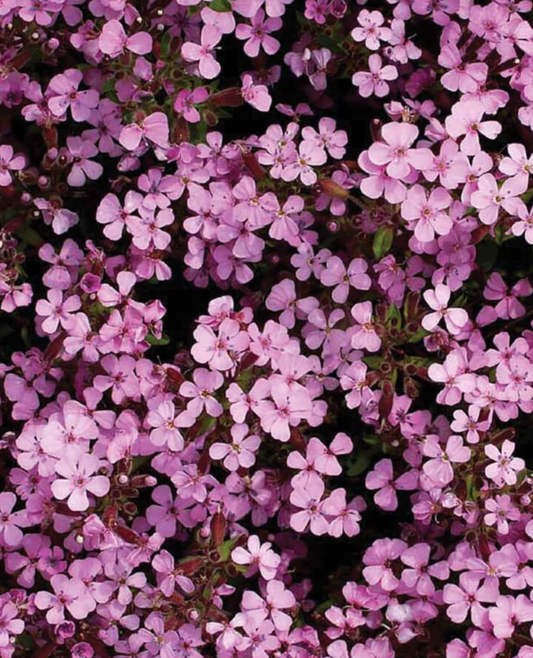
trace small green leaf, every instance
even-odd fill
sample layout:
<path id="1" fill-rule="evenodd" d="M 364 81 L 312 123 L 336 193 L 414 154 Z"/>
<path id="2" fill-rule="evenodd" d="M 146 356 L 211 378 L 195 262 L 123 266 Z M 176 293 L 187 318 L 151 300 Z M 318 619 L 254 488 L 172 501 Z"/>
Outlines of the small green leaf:
<path id="1" fill-rule="evenodd" d="M 160 339 L 151 334 L 149 334 L 146 338 L 147 341 L 150 345 L 155 346 L 164 346 L 169 344 L 170 342 L 170 337 L 165 334 L 162 335 Z"/>
<path id="2" fill-rule="evenodd" d="M 394 229 L 389 226 L 381 226 L 374 236 L 373 245 L 373 251 L 375 256 L 378 260 L 388 253 L 392 245 L 394 237 Z"/>
<path id="3" fill-rule="evenodd" d="M 232 10 L 229 0 L 214 0 L 209 4 L 209 8 L 214 11 L 221 12 L 228 12 Z"/>

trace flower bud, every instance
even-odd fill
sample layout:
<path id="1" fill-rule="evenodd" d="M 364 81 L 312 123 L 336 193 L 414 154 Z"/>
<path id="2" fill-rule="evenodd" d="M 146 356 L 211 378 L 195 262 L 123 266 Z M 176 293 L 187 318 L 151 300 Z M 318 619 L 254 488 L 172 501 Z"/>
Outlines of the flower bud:
<path id="1" fill-rule="evenodd" d="M 333 180 L 328 178 L 324 179 L 320 179 L 318 182 L 318 186 L 322 192 L 333 198 L 346 199 L 349 197 L 349 191 Z"/>
<path id="2" fill-rule="evenodd" d="M 212 105 L 219 107 L 237 107 L 243 104 L 244 102 L 240 88 L 235 87 L 225 89 L 210 96 L 209 99 Z"/>

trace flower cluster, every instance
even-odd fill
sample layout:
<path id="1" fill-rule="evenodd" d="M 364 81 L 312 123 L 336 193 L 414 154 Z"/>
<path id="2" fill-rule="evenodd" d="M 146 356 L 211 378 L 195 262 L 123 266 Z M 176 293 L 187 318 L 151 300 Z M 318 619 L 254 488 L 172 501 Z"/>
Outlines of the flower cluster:
<path id="1" fill-rule="evenodd" d="M 530 433 L 533 404 L 533 209 L 533 4 L 528 0 L 389 0 L 379 3 L 318 0 L 0 0 L 0 658 L 533 658 L 533 456 Z"/>

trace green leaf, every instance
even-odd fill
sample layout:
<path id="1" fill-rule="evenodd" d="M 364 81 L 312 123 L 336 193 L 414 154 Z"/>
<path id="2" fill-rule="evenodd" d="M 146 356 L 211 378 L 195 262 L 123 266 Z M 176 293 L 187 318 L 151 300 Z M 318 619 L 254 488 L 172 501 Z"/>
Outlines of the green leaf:
<path id="1" fill-rule="evenodd" d="M 232 10 L 229 0 L 214 0 L 209 4 L 209 8 L 214 11 L 221 12 L 228 12 Z"/>
<path id="2" fill-rule="evenodd" d="M 236 545 L 240 537 L 236 537 L 225 541 L 221 544 L 216 549 L 220 556 L 220 561 L 225 562 L 229 560 L 231 553 L 233 549 Z"/>
<path id="3" fill-rule="evenodd" d="M 360 475 L 366 471 L 372 463 L 374 457 L 376 453 L 376 448 L 360 452 L 354 462 L 351 463 L 347 470 L 347 475 L 351 477 L 355 477 Z"/>
<path id="4" fill-rule="evenodd" d="M 150 334 L 146 336 L 146 339 L 149 344 L 153 346 L 164 346 L 169 344 L 170 343 L 170 339 L 168 335 L 164 334 L 159 338 L 158 338 L 151 334 Z"/>
<path id="5" fill-rule="evenodd" d="M 387 226 L 381 226 L 374 236 L 373 245 L 373 250 L 375 257 L 379 260 L 388 253 L 392 245 L 394 237 L 394 228 Z"/>

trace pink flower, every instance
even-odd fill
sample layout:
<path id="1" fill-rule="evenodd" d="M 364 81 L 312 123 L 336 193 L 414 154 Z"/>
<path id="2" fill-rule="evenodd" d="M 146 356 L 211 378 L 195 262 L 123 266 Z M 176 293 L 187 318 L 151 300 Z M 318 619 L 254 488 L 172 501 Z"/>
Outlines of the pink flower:
<path id="1" fill-rule="evenodd" d="M 499 164 L 499 170 L 507 176 L 512 177 L 516 183 L 524 185 L 524 180 L 527 189 L 529 178 L 533 170 L 533 156 L 528 156 L 524 145 L 520 144 L 510 144 L 507 148 L 509 156 L 503 158 Z"/>
<path id="2" fill-rule="evenodd" d="M 419 170 L 428 169 L 431 165 L 434 156 L 428 148 L 410 148 L 418 136 L 418 128 L 412 124 L 402 123 L 388 123 L 381 127 L 381 137 L 382 141 L 373 143 L 368 151 L 368 157 L 373 164 L 380 166 L 386 166 L 386 173 L 392 178 L 405 181 L 410 176 L 412 169 Z"/>
<path id="3" fill-rule="evenodd" d="M 381 340 L 375 330 L 375 325 L 372 321 L 372 302 L 368 301 L 355 304 L 351 310 L 351 314 L 356 322 L 353 328 L 353 332 L 351 335 L 351 346 L 356 349 L 365 349 L 371 352 L 377 352 L 380 348 L 381 344 Z"/>
<path id="4" fill-rule="evenodd" d="M 26 161 L 24 155 L 14 155 L 14 149 L 9 145 L 0 145 L 0 187 L 6 187 L 10 185 L 13 180 L 11 172 L 14 171 L 19 171 L 24 169 Z"/>
<path id="5" fill-rule="evenodd" d="M 297 508 L 302 509 L 292 514 L 290 518 L 290 524 L 293 529 L 298 532 L 305 532 L 308 527 L 313 534 L 318 535 L 322 535 L 328 532 L 329 524 L 327 520 L 324 516 L 322 498 L 325 488 L 323 481 L 319 478 L 314 478 L 310 483 L 309 488 L 305 489 L 297 488 L 293 490 L 290 496 L 290 502 Z"/>
<path id="6" fill-rule="evenodd" d="M 360 27 L 355 27 L 351 32 L 351 36 L 356 42 L 360 42 L 364 41 L 366 47 L 371 50 L 378 50 L 381 46 L 380 41 L 389 41 L 391 35 L 391 31 L 388 27 L 383 27 L 384 17 L 380 11 L 370 11 L 363 9 L 358 13 L 357 20 Z"/>
<path id="7" fill-rule="evenodd" d="M 331 157 L 338 159 L 343 158 L 346 151 L 345 147 L 348 141 L 348 134 L 343 130 L 337 130 L 335 120 L 327 117 L 322 117 L 319 121 L 318 128 L 318 132 L 311 126 L 307 126 L 302 129 L 302 136 L 305 141 L 314 141 L 319 146 L 327 151 Z M 332 177 L 335 181 L 335 173 L 341 173 L 336 171 Z"/>
<path id="8" fill-rule="evenodd" d="M 464 136 L 460 146 L 462 152 L 470 156 L 475 155 L 481 151 L 479 139 L 480 134 L 490 139 L 495 139 L 502 130 L 502 126 L 496 121 L 482 121 L 485 111 L 481 103 L 474 101 L 463 101 L 453 105 L 451 115 L 446 118 L 445 122 L 446 130 L 451 137 L 457 140 L 459 137 Z"/>
<path id="9" fill-rule="evenodd" d="M 98 106 L 99 100 L 99 93 L 95 90 L 78 91 L 78 88 L 83 78 L 83 72 L 76 69 L 67 69 L 64 74 L 60 74 L 53 77 L 48 87 L 48 105 L 53 115 L 59 117 L 64 116 L 68 108 L 70 108 L 74 121 L 79 122 L 86 121 L 91 114 L 92 110 Z"/>
<path id="10" fill-rule="evenodd" d="M 462 624 L 470 613 L 472 621 L 476 626 L 480 625 L 486 609 L 480 603 L 494 603 L 498 597 L 498 584 L 493 580 L 488 580 L 480 589 L 479 584 L 479 579 L 472 578 L 466 573 L 462 573 L 459 578 L 459 586 L 452 584 L 445 584 L 443 591 L 443 600 L 448 606 L 446 613 L 449 618 L 455 623 Z"/>
<path id="11" fill-rule="evenodd" d="M 261 543 L 258 536 L 254 535 L 248 538 L 247 544 L 247 548 L 242 547 L 238 547 L 233 550 L 231 556 L 234 563 L 241 565 L 250 565 L 248 576 L 252 575 L 258 568 L 262 577 L 266 580 L 272 580 L 276 575 L 281 559 L 271 548 L 272 544 L 268 542 Z"/>
<path id="12" fill-rule="evenodd" d="M 122 54 L 126 49 L 138 55 L 146 55 L 152 51 L 152 38 L 149 33 L 141 31 L 127 37 L 124 29 L 122 25 L 118 20 L 112 19 L 104 24 L 99 40 L 99 46 L 101 51 L 110 57 L 115 58 Z"/>
<path id="13" fill-rule="evenodd" d="M 212 53 L 222 37 L 222 32 L 215 25 L 204 25 L 201 32 L 200 45 L 190 42 L 184 43 L 181 49 L 182 58 L 187 62 L 198 62 L 198 70 L 201 76 L 209 80 L 217 77 L 220 72 L 221 67 L 214 57 Z"/>
<path id="14" fill-rule="evenodd" d="M 152 558 L 152 564 L 153 568 L 158 574 L 158 578 L 159 586 L 164 595 L 170 598 L 174 594 L 176 584 L 186 593 L 192 593 L 194 590 L 194 585 L 191 579 L 180 573 L 179 565 L 176 569 L 174 557 L 167 550 L 163 550 Z"/>
<path id="15" fill-rule="evenodd" d="M 40 610 L 47 610 L 46 617 L 48 623 L 56 625 L 64 621 L 64 614 L 65 608 L 71 614 L 74 619 L 85 619 L 96 607 L 96 602 L 89 592 L 85 584 L 80 580 L 76 578 L 69 579 L 67 575 L 57 574 L 50 578 L 50 583 L 54 591 L 54 595 L 48 592 L 42 591 L 37 592 L 35 599 L 35 605 Z"/>
<path id="16" fill-rule="evenodd" d="M 521 516 L 520 512 L 512 503 L 510 496 L 506 494 L 504 495 L 496 495 L 494 499 L 490 498 L 485 503 L 485 509 L 487 512 L 484 517 L 484 521 L 487 526 L 492 526 L 496 524 L 498 533 L 505 535 L 509 534 L 509 521 L 517 521 Z"/>
<path id="17" fill-rule="evenodd" d="M 278 51 L 280 44 L 278 40 L 270 36 L 270 33 L 279 30 L 282 26 L 282 20 L 279 18 L 271 18 L 265 19 L 265 12 L 261 9 L 251 17 L 251 25 L 243 23 L 238 24 L 234 35 L 241 40 L 246 40 L 244 47 L 244 52 L 250 57 L 257 57 L 261 48 L 269 55 L 273 55 Z"/>
<path id="18" fill-rule="evenodd" d="M 471 450 L 467 447 L 463 445 L 463 438 L 458 435 L 451 435 L 447 441 L 445 450 L 435 436 L 430 435 L 426 439 L 423 445 L 423 454 L 431 459 L 423 464 L 423 472 L 438 486 L 443 487 L 450 483 L 454 478 L 454 470 L 452 464 L 457 463 L 464 463 L 469 461 L 471 454 Z"/>
<path id="19" fill-rule="evenodd" d="M 513 485 L 517 483 L 517 474 L 525 469 L 525 463 L 523 459 L 512 456 L 515 450 L 515 443 L 509 440 L 505 440 L 502 445 L 500 450 L 493 444 L 485 446 L 485 453 L 494 463 L 489 464 L 485 469 L 485 474 L 490 480 L 494 481 L 497 486 L 502 487 L 506 484 Z"/>
<path id="20" fill-rule="evenodd" d="M 447 43 L 441 50 L 438 59 L 438 63 L 442 66 L 450 70 L 441 77 L 441 84 L 447 89 L 454 92 L 459 90 L 464 93 L 474 92 L 485 83 L 488 73 L 488 67 L 486 63 L 480 62 L 464 63 L 459 49 L 451 43 Z"/>
<path id="21" fill-rule="evenodd" d="M 77 137 L 67 137 L 67 144 L 68 156 L 72 164 L 71 170 L 67 178 L 68 184 L 73 187 L 82 187 L 85 183 L 87 178 L 94 180 L 98 179 L 103 173 L 103 166 L 99 163 L 92 161 L 91 158 L 97 156 L 99 152 L 93 142 Z"/>
<path id="22" fill-rule="evenodd" d="M 455 432 L 467 432 L 466 437 L 467 442 L 473 444 L 478 443 L 480 439 L 479 432 L 486 432 L 490 427 L 490 421 L 479 421 L 481 410 L 479 407 L 470 406 L 468 410 L 468 414 L 461 410 L 454 411 L 454 420 L 451 424 L 451 429 Z"/>
<path id="23" fill-rule="evenodd" d="M 299 177 L 304 185 L 312 185 L 316 183 L 318 178 L 316 173 L 311 167 L 325 164 L 327 157 L 325 150 L 315 142 L 303 140 L 299 145 L 294 161 L 288 164 L 283 168 L 282 175 L 283 180 L 288 181 L 293 181 Z"/>
<path id="24" fill-rule="evenodd" d="M 353 537 L 359 534 L 360 530 L 361 512 L 366 509 L 366 505 L 364 501 L 361 497 L 357 497 L 348 504 L 346 500 L 346 493 L 345 489 L 341 488 L 333 491 L 328 498 L 322 502 L 322 513 L 333 518 L 329 523 L 328 534 L 334 537 L 339 537 L 343 534 L 349 537 Z"/>
<path id="25" fill-rule="evenodd" d="M 366 290 L 370 289 L 372 283 L 370 278 L 366 273 L 368 265 L 364 259 L 360 258 L 356 258 L 352 260 L 347 269 L 340 257 L 334 256 L 327 260 L 325 269 L 321 272 L 320 279 L 321 283 L 328 287 L 335 286 L 332 295 L 332 299 L 336 302 L 341 304 L 346 302 L 349 294 L 350 286 L 358 290 Z"/>
<path id="26" fill-rule="evenodd" d="M 425 190 L 421 185 L 416 184 L 408 190 L 406 198 L 401 207 L 401 216 L 409 222 L 408 227 L 414 231 L 415 237 L 422 242 L 432 242 L 436 234 L 441 235 L 449 234 L 453 226 L 453 221 L 445 210 L 450 206 L 452 199 L 448 191 L 443 188 L 435 188 L 428 197 Z"/>
<path id="27" fill-rule="evenodd" d="M 533 603 L 524 594 L 519 594 L 516 598 L 508 595 L 498 597 L 495 607 L 491 607 L 488 613 L 489 619 L 493 626 L 493 633 L 498 638 L 510 638 L 514 635 L 515 627 L 518 625 L 533 621 Z"/>
<path id="28" fill-rule="evenodd" d="M 284 383 L 279 382 L 271 386 L 270 394 L 273 400 L 262 400 L 257 405 L 256 412 L 259 416 L 263 430 L 271 434 L 273 438 L 285 442 L 290 439 L 290 427 L 295 426 L 312 411 L 312 402 L 308 392 L 303 386 L 296 384 L 291 387 Z"/>
<path id="29" fill-rule="evenodd" d="M 169 132 L 168 117 L 162 112 L 154 112 L 142 120 L 141 124 L 130 124 L 124 127 L 120 132 L 119 141 L 122 146 L 129 151 L 133 151 L 138 148 L 142 140 L 147 140 L 158 146 L 163 147 L 168 146 Z"/>
<path id="30" fill-rule="evenodd" d="M 199 363 L 208 363 L 212 369 L 223 371 L 230 370 L 235 364 L 234 356 L 243 351 L 249 346 L 249 337 L 245 331 L 241 331 L 239 323 L 234 320 L 227 318 L 220 325 L 216 334 L 211 327 L 200 325 L 194 332 L 195 343 L 191 349 L 192 356 Z"/>
<path id="31" fill-rule="evenodd" d="M 204 409 L 211 417 L 217 417 L 221 415 L 223 411 L 221 404 L 213 397 L 212 393 L 221 387 L 224 381 L 224 377 L 221 373 L 212 371 L 202 368 L 198 368 L 193 371 L 192 377 L 194 382 L 184 382 L 180 388 L 180 395 L 191 399 L 187 405 L 187 411 L 195 417 L 198 417 Z"/>
<path id="32" fill-rule="evenodd" d="M 184 426 L 176 415 L 175 406 L 171 401 L 163 401 L 156 408 L 149 411 L 146 417 L 146 421 L 150 427 L 154 428 L 150 433 L 150 439 L 154 446 L 168 446 L 169 449 L 178 452 L 182 450 L 184 446 L 184 440 L 179 428 Z"/>
<path id="33" fill-rule="evenodd" d="M 126 193 L 123 207 L 117 196 L 111 193 L 106 194 L 101 200 L 96 213 L 96 220 L 100 223 L 105 224 L 103 231 L 104 235 L 108 238 L 115 241 L 119 240 L 123 233 L 124 228 L 134 217 L 133 213 L 139 208 L 143 201 L 143 196 L 137 192 L 131 190 Z"/>
<path id="34" fill-rule="evenodd" d="M 249 427 L 245 424 L 235 424 L 231 428 L 232 443 L 226 443 L 216 442 L 211 445 L 209 452 L 211 458 L 223 461 L 224 466 L 231 471 L 235 471 L 240 468 L 249 468 L 255 463 L 256 457 L 256 453 L 261 443 L 260 437 L 256 435 L 249 435 Z"/>
<path id="35" fill-rule="evenodd" d="M 451 293 L 449 288 L 443 284 L 438 284 L 434 291 L 430 290 L 425 291 L 423 295 L 426 302 L 434 312 L 422 317 L 422 327 L 428 331 L 434 331 L 439 323 L 444 318 L 447 330 L 453 335 L 457 335 L 468 321 L 468 314 L 464 309 L 456 308 L 448 308 Z"/>
<path id="36" fill-rule="evenodd" d="M 363 575 L 367 582 L 373 586 L 378 585 L 387 592 L 391 592 L 397 588 L 400 582 L 393 572 L 392 563 L 400 557 L 407 547 L 407 544 L 403 540 L 385 538 L 374 541 L 371 547 L 366 550 L 363 557 L 363 562 L 365 566 L 363 570 Z"/>
<path id="37" fill-rule="evenodd" d="M 251 75 L 245 73 L 242 77 L 242 85 L 241 92 L 244 100 L 258 111 L 265 112 L 269 111 L 272 103 L 272 99 L 268 90 L 267 86 L 255 83 Z"/>
<path id="38" fill-rule="evenodd" d="M 50 334 L 56 333 L 59 323 L 65 329 L 68 325 L 72 318 L 72 313 L 80 309 L 81 305 L 81 301 L 77 294 L 64 299 L 62 292 L 56 289 L 50 289 L 47 294 L 47 300 L 38 300 L 36 306 L 36 312 L 40 317 L 45 318 L 42 323 L 43 331 Z"/>
<path id="39" fill-rule="evenodd" d="M 186 121 L 190 123 L 198 123 L 201 119 L 201 115 L 194 105 L 203 103 L 209 98 L 209 93 L 207 89 L 203 87 L 199 87 L 190 91 L 186 89 L 179 90 L 173 105 L 174 109 L 178 114 L 182 114 Z"/>
<path id="40" fill-rule="evenodd" d="M 514 178 L 506 180 L 500 188 L 499 188 L 496 180 L 492 174 L 485 174 L 478 180 L 478 190 L 472 193 L 471 198 L 471 204 L 479 210 L 479 218 L 484 224 L 491 225 L 497 222 L 500 209 L 501 208 L 511 215 L 516 215 L 523 204 L 518 196 L 527 190 L 527 180 Z"/>
<path id="41" fill-rule="evenodd" d="M 279 631 L 287 631 L 290 627 L 292 623 L 292 619 L 288 614 L 282 611 L 292 608 L 296 604 L 296 600 L 292 592 L 286 588 L 283 582 L 276 580 L 269 580 L 266 586 L 266 592 L 264 598 L 254 592 L 246 590 L 243 595 L 242 602 L 242 607 L 245 612 L 254 618 L 263 619 L 267 616 L 271 618 L 274 625 Z"/>
<path id="42" fill-rule="evenodd" d="M 24 519 L 25 514 L 21 511 L 17 512 L 12 512 L 13 508 L 16 504 L 17 500 L 16 496 L 11 492 L 2 492 L 0 495 L 0 542 L 5 546 L 16 546 L 20 544 L 23 538 L 23 534 L 19 528 L 28 525 Z"/>
<path id="43" fill-rule="evenodd" d="M 390 88 L 387 82 L 398 78 L 398 72 L 395 66 L 389 65 L 382 66 L 382 60 L 380 56 L 376 54 L 371 54 L 368 61 L 369 72 L 363 71 L 356 72 L 352 77 L 352 84 L 358 87 L 359 94 L 364 98 L 374 95 L 381 99 L 389 93 Z"/>
<path id="44" fill-rule="evenodd" d="M 94 455 L 73 448 L 65 453 L 57 463 L 55 467 L 56 473 L 61 477 L 53 481 L 51 485 L 53 496 L 60 500 L 67 500 L 67 504 L 72 511 L 85 511 L 89 506 L 88 492 L 97 497 L 104 497 L 110 489 L 110 483 L 108 478 L 102 475 L 94 475 L 102 467 L 102 462 Z"/>
<path id="45" fill-rule="evenodd" d="M 340 379 L 341 388 L 345 391 L 350 391 L 346 396 L 346 402 L 349 409 L 357 408 L 363 400 L 363 396 L 370 391 L 367 380 L 367 366 L 363 363 L 359 361 L 349 366 Z"/>
<path id="46" fill-rule="evenodd" d="M 375 504 L 387 511 L 395 511 L 398 506 L 398 501 L 394 484 L 394 475 L 392 461 L 389 459 L 381 459 L 366 476 L 365 483 L 365 487 L 370 490 L 378 490 L 374 497 Z"/>

